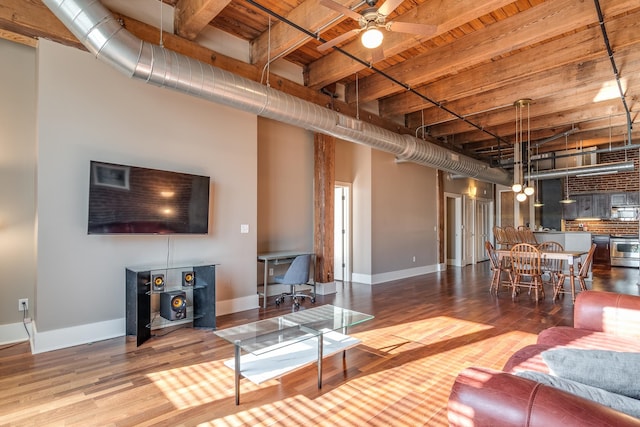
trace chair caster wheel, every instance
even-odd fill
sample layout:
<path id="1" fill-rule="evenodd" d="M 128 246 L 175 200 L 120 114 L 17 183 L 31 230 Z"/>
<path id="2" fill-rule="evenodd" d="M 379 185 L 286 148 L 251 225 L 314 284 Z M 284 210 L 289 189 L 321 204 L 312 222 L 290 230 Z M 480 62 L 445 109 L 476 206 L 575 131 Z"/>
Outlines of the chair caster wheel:
<path id="1" fill-rule="evenodd" d="M 300 304 L 296 302 L 294 305 L 296 309 L 299 309 L 300 308 Z"/>
<path id="2" fill-rule="evenodd" d="M 279 306 L 280 305 L 280 301 L 281 300 L 277 299 L 275 301 L 276 306 Z"/>
<path id="3" fill-rule="evenodd" d="M 312 297 L 311 300 L 312 303 L 315 303 L 316 301 L 315 297 Z"/>

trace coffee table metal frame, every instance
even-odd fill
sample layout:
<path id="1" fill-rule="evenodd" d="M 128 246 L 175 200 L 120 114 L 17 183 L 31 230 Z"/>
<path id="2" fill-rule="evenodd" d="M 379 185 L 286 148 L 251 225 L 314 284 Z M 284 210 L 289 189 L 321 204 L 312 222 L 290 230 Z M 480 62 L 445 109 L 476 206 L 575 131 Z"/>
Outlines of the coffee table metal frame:
<path id="1" fill-rule="evenodd" d="M 348 348 L 357 345 L 360 341 L 347 336 L 347 328 L 371 319 L 375 316 L 331 305 L 321 306 L 289 313 L 285 315 L 216 331 L 216 335 L 234 344 L 235 398 L 236 405 L 239 405 L 240 387 L 240 379 L 242 375 L 242 351 L 250 353 L 255 360 L 267 359 L 274 351 L 300 343 L 312 345 L 317 341 L 317 351 L 315 355 L 317 366 L 317 380 L 318 388 L 322 388 L 322 364 L 325 338 L 332 334 L 344 339 L 345 345 L 332 348 L 332 354 L 338 351 L 344 351 Z M 291 372 L 307 365 L 307 359 L 301 363 L 292 365 L 290 370 L 285 365 L 283 374 Z M 342 335 L 336 332 L 341 331 Z"/>

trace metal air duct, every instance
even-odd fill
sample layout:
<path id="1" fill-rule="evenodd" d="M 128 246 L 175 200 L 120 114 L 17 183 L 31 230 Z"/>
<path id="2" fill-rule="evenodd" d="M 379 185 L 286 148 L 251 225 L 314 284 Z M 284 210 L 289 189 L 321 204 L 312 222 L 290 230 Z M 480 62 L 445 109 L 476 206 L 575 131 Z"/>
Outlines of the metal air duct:
<path id="1" fill-rule="evenodd" d="M 595 175 L 612 174 L 620 172 L 629 172 L 634 170 L 634 161 L 628 161 L 626 162 L 619 162 L 586 166 L 576 167 L 546 171 L 541 171 L 537 173 L 525 174 L 525 180 L 533 179 L 536 180 L 542 180 L 560 178 L 565 178 L 566 176 L 589 175 Z"/>
<path id="2" fill-rule="evenodd" d="M 401 135 L 325 108 L 180 54 L 141 40 L 126 30 L 98 0 L 43 0 L 43 2 L 95 57 L 126 75 L 158 86 L 165 87 L 258 115 L 394 154 L 399 160 L 408 161 L 481 180 L 508 186 L 512 179 L 507 171 L 497 168 L 491 168 L 485 163 L 408 135 Z"/>

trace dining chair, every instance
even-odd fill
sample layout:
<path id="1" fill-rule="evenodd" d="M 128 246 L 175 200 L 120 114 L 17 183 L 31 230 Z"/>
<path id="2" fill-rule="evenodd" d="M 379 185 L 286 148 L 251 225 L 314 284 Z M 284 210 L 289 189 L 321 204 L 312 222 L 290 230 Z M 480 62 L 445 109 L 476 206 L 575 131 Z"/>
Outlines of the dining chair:
<path id="1" fill-rule="evenodd" d="M 513 280 L 509 260 L 504 257 L 501 263 L 498 259 L 498 256 L 493 245 L 490 241 L 485 241 L 485 248 L 489 258 L 492 275 L 490 286 L 490 294 L 495 290 L 496 294 L 498 293 L 501 285 L 511 288 L 513 283 Z M 503 280 L 502 277 L 505 272 L 507 274 L 508 280 Z"/>
<path id="2" fill-rule="evenodd" d="M 520 238 L 520 242 L 524 243 L 528 243 L 536 246 L 540 244 L 539 243 L 536 238 L 534 233 L 533 232 L 529 227 L 523 226 L 519 226 L 517 230 L 517 234 L 518 233 Z"/>
<path id="3" fill-rule="evenodd" d="M 540 294 L 544 298 L 544 291 L 542 278 L 541 261 L 540 251 L 533 245 L 526 243 L 518 243 L 511 248 L 510 252 L 511 266 L 513 278 L 513 283 L 512 298 L 515 299 L 521 288 L 527 288 L 530 294 L 533 288 L 537 302 Z"/>
<path id="4" fill-rule="evenodd" d="M 516 228 L 512 226 L 504 226 L 503 229 L 505 233 L 508 246 L 511 247 L 516 244 L 521 243 L 520 239 L 517 232 Z"/>
<path id="5" fill-rule="evenodd" d="M 541 266 L 543 277 L 548 275 L 549 279 L 546 283 L 551 283 L 554 287 L 560 276 L 563 272 L 564 264 L 564 260 L 546 258 L 544 254 L 546 252 L 564 252 L 564 247 L 559 242 L 551 241 L 539 243 L 537 247 L 541 254 Z M 555 287 L 553 288 L 555 292 Z"/>
<path id="6" fill-rule="evenodd" d="M 493 228 L 493 232 L 496 244 L 496 247 L 504 248 L 508 248 L 509 247 L 509 243 L 507 239 L 506 233 L 505 233 L 503 228 L 499 226 L 494 226 Z"/>
<path id="7" fill-rule="evenodd" d="M 587 290 L 585 279 L 587 278 L 592 265 L 594 253 L 597 245 L 594 242 L 591 246 L 584 260 L 584 261 L 578 263 L 578 272 L 574 275 L 574 279 L 577 279 L 580 285 L 580 290 L 582 291 Z M 571 294 L 573 300 L 575 301 L 574 289 L 566 290 L 564 287 L 565 279 L 570 278 L 568 274 L 562 273 L 558 278 L 554 288 L 554 295 L 553 297 L 554 301 L 561 294 Z"/>

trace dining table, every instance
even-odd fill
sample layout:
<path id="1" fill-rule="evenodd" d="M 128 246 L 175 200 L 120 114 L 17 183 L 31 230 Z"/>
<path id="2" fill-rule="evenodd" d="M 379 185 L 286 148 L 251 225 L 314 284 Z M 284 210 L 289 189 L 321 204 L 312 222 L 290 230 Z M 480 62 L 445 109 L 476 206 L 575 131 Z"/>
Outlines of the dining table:
<path id="1" fill-rule="evenodd" d="M 542 262 L 546 259 L 554 259 L 563 260 L 567 262 L 569 269 L 569 277 L 572 300 L 573 303 L 575 303 L 576 294 L 575 289 L 575 269 L 574 264 L 576 260 L 579 260 L 589 252 L 585 250 L 565 250 L 563 251 L 540 251 L 540 255 Z M 507 248 L 500 248 L 495 251 L 498 258 L 498 265 L 502 265 L 504 259 L 511 257 L 511 251 Z"/>

